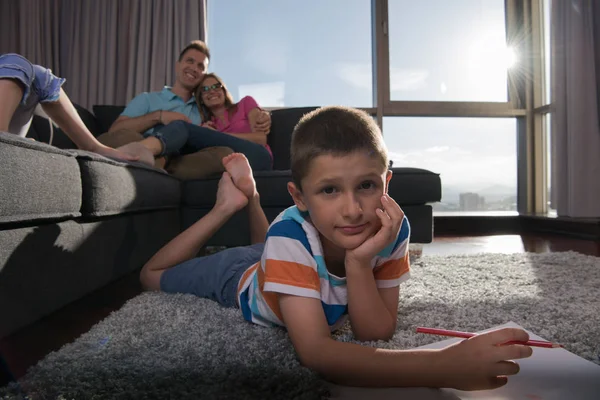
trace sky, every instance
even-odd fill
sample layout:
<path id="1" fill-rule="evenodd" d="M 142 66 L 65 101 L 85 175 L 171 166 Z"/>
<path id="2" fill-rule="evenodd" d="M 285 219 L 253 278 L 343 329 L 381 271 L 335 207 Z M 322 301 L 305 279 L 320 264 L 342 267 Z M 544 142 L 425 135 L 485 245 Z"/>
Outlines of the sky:
<path id="1" fill-rule="evenodd" d="M 264 107 L 285 107 L 338 105 L 373 107 L 371 0 L 208 0 L 208 41 L 211 51 L 210 71 L 221 76 L 236 100 L 250 94 Z M 507 101 L 506 72 L 510 54 L 506 51 L 504 0 L 389 0 L 390 86 L 392 100 L 431 101 Z M 383 134 L 395 166 L 418 167 L 441 173 L 442 186 L 461 191 L 476 191 L 500 184 L 516 195 L 517 168 L 516 123 L 515 118 L 443 118 L 385 117 L 383 123 Z"/>

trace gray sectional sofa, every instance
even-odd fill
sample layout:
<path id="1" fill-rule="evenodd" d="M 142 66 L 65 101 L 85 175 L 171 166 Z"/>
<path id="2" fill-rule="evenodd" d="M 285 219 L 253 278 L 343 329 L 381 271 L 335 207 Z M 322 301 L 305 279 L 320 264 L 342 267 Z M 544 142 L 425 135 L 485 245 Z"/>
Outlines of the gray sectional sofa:
<path id="1" fill-rule="evenodd" d="M 124 163 L 79 150 L 58 130 L 52 143 L 59 148 L 45 144 L 48 139 L 48 122 L 36 116 L 29 133 L 35 141 L 0 132 L 0 159 L 2 163 L 0 180 L 0 338 L 8 335 L 71 302 L 139 268 L 163 245 L 208 212 L 214 203 L 219 177 L 199 180 L 181 181 L 155 169 L 136 163 Z M 292 129 L 302 115 L 315 108 L 294 108 L 273 111 L 269 142 L 274 154 L 274 171 L 255 173 L 262 204 L 269 220 L 292 203 L 285 187 L 289 179 L 289 147 Z M 441 183 L 438 175 L 426 170 L 410 168 L 394 168 L 389 193 L 403 208 L 412 225 L 411 242 L 427 243 L 432 239 L 432 208 L 427 204 L 441 199 Z M 250 243 L 247 219 L 243 210 L 223 227 L 208 244 L 226 246 L 244 245 Z M 119 106 L 95 106 L 94 113 L 77 106 L 79 114 L 92 132 L 97 135 L 105 131 L 124 108 Z"/>

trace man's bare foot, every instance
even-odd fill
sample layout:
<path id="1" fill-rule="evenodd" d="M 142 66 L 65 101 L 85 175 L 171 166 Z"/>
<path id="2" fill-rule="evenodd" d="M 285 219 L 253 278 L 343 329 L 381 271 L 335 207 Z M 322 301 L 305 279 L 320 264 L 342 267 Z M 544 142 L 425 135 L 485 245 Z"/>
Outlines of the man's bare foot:
<path id="1" fill-rule="evenodd" d="M 251 168 L 245 155 L 241 153 L 232 153 L 223 158 L 222 162 L 226 170 L 230 175 L 236 187 L 249 198 L 253 197 L 256 193 L 256 185 L 253 177 Z"/>
<path id="2" fill-rule="evenodd" d="M 140 142 L 132 142 L 117 148 L 117 150 L 121 151 L 130 155 L 139 156 L 139 160 L 138 161 L 152 167 L 156 166 L 155 165 L 155 161 L 154 156 L 151 151 Z"/>
<path id="3" fill-rule="evenodd" d="M 229 172 L 224 172 L 219 182 L 215 207 L 218 208 L 224 212 L 232 214 L 244 208 L 248 203 L 248 199 L 242 191 L 236 187 Z"/>

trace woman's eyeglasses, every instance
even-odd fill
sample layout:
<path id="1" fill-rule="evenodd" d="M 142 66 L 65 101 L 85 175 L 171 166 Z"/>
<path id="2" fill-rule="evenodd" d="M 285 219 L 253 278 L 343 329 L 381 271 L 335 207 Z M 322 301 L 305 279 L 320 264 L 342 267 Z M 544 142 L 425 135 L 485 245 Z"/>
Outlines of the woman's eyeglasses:
<path id="1" fill-rule="evenodd" d="M 215 84 L 208 86 L 204 86 L 200 87 L 201 91 L 204 92 L 208 92 L 212 90 L 217 90 L 222 88 L 224 86 L 220 83 L 215 83 Z"/>

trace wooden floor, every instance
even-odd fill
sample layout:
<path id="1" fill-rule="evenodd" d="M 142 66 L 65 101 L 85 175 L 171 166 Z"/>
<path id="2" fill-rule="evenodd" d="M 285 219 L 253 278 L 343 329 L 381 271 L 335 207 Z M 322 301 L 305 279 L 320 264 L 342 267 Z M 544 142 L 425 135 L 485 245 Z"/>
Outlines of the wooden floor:
<path id="1" fill-rule="evenodd" d="M 0 339 L 0 353 L 4 358 L 12 377 L 17 379 L 24 375 L 27 369 L 36 363 L 47 354 L 74 340 L 112 312 L 117 310 L 128 300 L 136 296 L 142 291 L 137 274 L 131 274 L 93 293 L 8 337 Z M 435 255 L 485 253 L 550 252 L 573 250 L 588 255 L 600 256 L 600 242 L 568 238 L 561 236 L 520 235 L 500 235 L 496 236 L 435 237 L 434 243 L 423 245 L 423 255 Z M 0 384 L 6 383 L 7 377 L 0 375 Z"/>

